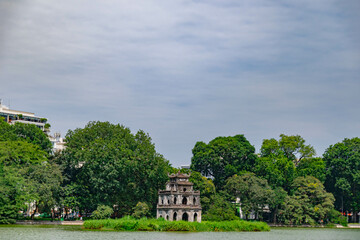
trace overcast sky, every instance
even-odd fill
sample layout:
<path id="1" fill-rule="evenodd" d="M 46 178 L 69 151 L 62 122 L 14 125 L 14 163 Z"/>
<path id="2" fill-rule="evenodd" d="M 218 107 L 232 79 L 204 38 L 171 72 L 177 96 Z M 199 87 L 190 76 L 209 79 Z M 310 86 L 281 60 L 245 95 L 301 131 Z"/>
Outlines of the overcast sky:
<path id="1" fill-rule="evenodd" d="M 262 0 L 199 0 L 195 1 L 185 0 L 77 0 L 0 0 L 0 98 L 13 109 L 28 111 L 49 119 L 53 131 L 60 131 L 64 136 L 67 130 L 85 126 L 88 121 L 97 120 L 123 124 L 135 132 L 140 129 L 150 134 L 158 152 L 162 154 L 176 167 L 191 163 L 191 151 L 197 141 L 208 142 L 218 136 L 231 136 L 243 133 L 258 152 L 263 139 L 278 138 L 281 133 L 289 135 L 300 135 L 321 155 L 328 146 L 347 138 L 360 137 L 360 0 L 301 0 L 297 1 L 281 0 L 276 1 Z"/>

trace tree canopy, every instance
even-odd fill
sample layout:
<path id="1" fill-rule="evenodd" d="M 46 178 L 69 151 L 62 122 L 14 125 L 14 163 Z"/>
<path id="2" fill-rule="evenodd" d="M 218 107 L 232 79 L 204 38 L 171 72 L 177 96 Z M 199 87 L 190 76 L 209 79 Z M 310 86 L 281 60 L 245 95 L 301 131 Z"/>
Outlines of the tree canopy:
<path id="1" fill-rule="evenodd" d="M 235 175 L 227 179 L 225 187 L 226 191 L 233 197 L 234 201 L 236 197 L 240 198 L 242 206 L 242 209 L 246 216 L 250 214 L 253 210 L 257 216 L 265 207 L 272 203 L 274 196 L 274 192 L 268 184 L 266 180 L 256 177 L 254 173 L 246 173 L 239 176 Z"/>
<path id="2" fill-rule="evenodd" d="M 301 136 L 297 135 L 289 136 L 282 134 L 281 133 L 279 141 L 273 138 L 271 139 L 264 139 L 261 149 L 261 157 L 268 157 L 277 158 L 281 156 L 293 161 L 296 167 L 302 159 L 307 158 L 313 157 L 315 154 L 315 149 L 310 145 L 305 145 L 305 140 Z"/>
<path id="3" fill-rule="evenodd" d="M 328 191 L 332 192 L 336 198 L 335 207 L 342 211 L 351 211 L 358 212 L 360 208 L 360 138 L 353 138 L 351 139 L 344 139 L 343 141 L 330 146 L 325 152 L 323 156 L 326 166 L 326 180 L 325 185 Z"/>
<path id="4" fill-rule="evenodd" d="M 82 129 L 77 129 L 73 131 L 69 131 L 65 139 L 67 147 L 57 161 L 63 166 L 66 179 L 65 184 L 70 184 L 74 186 L 72 188 L 78 198 L 78 207 L 89 212 L 95 210 L 98 205 L 102 204 L 110 206 L 118 206 L 117 210 L 118 214 L 129 214 L 134 206 L 139 202 L 144 200 L 144 196 L 148 196 L 146 200 L 153 208 L 157 199 L 157 191 L 162 188 L 168 179 L 167 174 L 169 163 L 161 154 L 157 153 L 149 135 L 140 130 L 136 134 L 132 134 L 129 129 L 121 125 L 115 125 L 108 122 L 91 122 Z M 74 194 L 72 192 L 68 197 Z"/>
<path id="5" fill-rule="evenodd" d="M 333 207 L 334 197 L 331 193 L 327 193 L 322 183 L 317 179 L 311 176 L 307 176 L 305 177 L 299 177 L 294 180 L 293 186 L 295 190 L 294 195 L 286 197 L 283 206 L 282 210 L 280 212 L 282 221 L 287 224 L 314 224 L 319 223 L 326 222 Z"/>
<path id="6" fill-rule="evenodd" d="M 207 144 L 203 142 L 197 142 L 192 150 L 193 154 L 191 161 L 191 169 L 199 172 L 205 176 L 214 178 L 214 183 L 217 188 L 221 189 L 227 178 L 242 171 L 250 171 L 255 163 L 257 157 L 255 153 L 255 149 L 243 135 L 238 135 L 231 137 L 218 137 L 214 139 Z"/>
<path id="7" fill-rule="evenodd" d="M 163 189 L 168 180 L 168 173 L 180 172 L 191 174 L 190 180 L 194 185 L 194 190 L 199 190 L 204 220 L 222 221 L 236 219 L 234 201 L 240 199 L 243 212 L 248 216 L 255 212 L 256 219 L 264 219 L 290 224 L 306 224 L 325 223 L 332 219 L 338 222 L 344 221 L 339 212 L 334 210 L 334 195 L 336 209 L 357 213 L 360 208 L 360 138 L 347 139 L 328 148 L 322 158 L 316 157 L 314 148 L 306 143 L 300 135 L 290 136 L 281 134 L 279 139 L 264 139 L 259 156 L 255 153 L 255 149 L 243 135 L 216 138 L 207 143 L 197 142 L 192 150 L 191 169 L 178 169 L 171 167 L 168 161 L 155 150 L 155 146 L 148 134 L 141 130 L 134 133 L 124 126 L 107 122 L 90 122 L 83 128 L 68 131 L 65 139 L 66 149 L 58 153 L 53 153 L 47 136 L 37 126 L 18 123 L 10 125 L 4 121 L 0 121 L 0 223 L 12 223 L 20 211 L 26 211 L 29 205 L 35 205 L 37 211 L 51 213 L 55 207 L 64 208 L 66 213 L 70 209 L 92 214 L 99 218 L 114 216 L 132 215 L 137 218 L 154 215 L 159 189 Z M 325 181 L 326 191 L 323 185 Z"/>

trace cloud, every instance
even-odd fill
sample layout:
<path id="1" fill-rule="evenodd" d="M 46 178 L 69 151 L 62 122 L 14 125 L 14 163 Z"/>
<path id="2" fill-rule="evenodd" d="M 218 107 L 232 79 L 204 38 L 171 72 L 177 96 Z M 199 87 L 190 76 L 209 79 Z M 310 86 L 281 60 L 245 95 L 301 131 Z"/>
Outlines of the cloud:
<path id="1" fill-rule="evenodd" d="M 163 154 L 176 166 L 190 163 L 191 150 L 197 140 L 208 141 L 215 137 L 243 133 L 259 149 L 263 138 L 277 137 L 281 133 L 302 135 L 321 155 L 325 148 L 347 136 L 359 136 L 360 129 L 356 98 L 359 91 L 360 53 L 357 6 L 356 1 L 273 1 L 165 1 L 39 1 L 1 1 L 0 10 L 0 98 L 10 99 L 14 108 L 32 111 L 49 118 L 53 129 L 66 133 L 67 129 L 82 127 L 90 120 L 110 121 L 128 126 L 134 131 L 142 128 L 151 135 L 159 152 Z"/>

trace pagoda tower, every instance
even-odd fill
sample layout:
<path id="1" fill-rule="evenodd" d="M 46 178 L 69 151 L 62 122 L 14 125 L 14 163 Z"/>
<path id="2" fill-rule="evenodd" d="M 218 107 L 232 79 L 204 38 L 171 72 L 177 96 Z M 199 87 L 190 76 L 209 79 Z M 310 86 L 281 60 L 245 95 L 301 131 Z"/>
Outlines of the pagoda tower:
<path id="1" fill-rule="evenodd" d="M 177 174 L 173 174 L 169 175 L 170 181 L 166 185 L 166 190 L 159 190 L 158 192 L 159 198 L 157 206 L 157 218 L 161 217 L 169 221 L 173 221 L 182 220 L 186 221 L 195 222 L 193 221 L 201 222 L 201 210 L 202 210 L 200 202 L 200 191 L 193 191 L 193 183 L 189 181 L 190 174 L 185 174 L 178 172 Z"/>

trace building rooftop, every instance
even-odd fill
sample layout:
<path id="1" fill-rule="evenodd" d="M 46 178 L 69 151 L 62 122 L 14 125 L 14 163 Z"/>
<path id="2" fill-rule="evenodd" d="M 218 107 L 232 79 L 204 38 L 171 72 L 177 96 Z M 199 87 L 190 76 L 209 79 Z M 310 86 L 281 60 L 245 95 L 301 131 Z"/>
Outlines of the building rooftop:
<path id="1" fill-rule="evenodd" d="M 32 124 L 36 125 L 43 130 L 48 119 L 36 116 L 35 115 L 35 114 L 31 112 L 15 110 L 9 108 L 1 103 L 1 99 L 0 101 L 0 117 L 3 117 L 5 121 L 11 124 L 18 122 L 26 124 Z"/>

